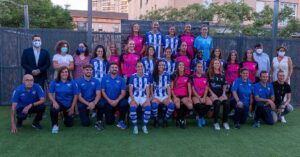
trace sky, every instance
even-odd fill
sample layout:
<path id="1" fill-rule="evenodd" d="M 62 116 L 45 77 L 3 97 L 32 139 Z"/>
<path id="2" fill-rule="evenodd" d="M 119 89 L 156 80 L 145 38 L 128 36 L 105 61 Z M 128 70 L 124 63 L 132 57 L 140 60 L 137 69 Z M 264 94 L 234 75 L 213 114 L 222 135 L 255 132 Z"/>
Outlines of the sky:
<path id="1" fill-rule="evenodd" d="M 62 6 L 64 8 L 66 7 L 63 5 L 68 4 L 70 5 L 69 9 L 76 10 L 87 10 L 87 8 L 88 0 L 51 0 L 53 4 Z"/>

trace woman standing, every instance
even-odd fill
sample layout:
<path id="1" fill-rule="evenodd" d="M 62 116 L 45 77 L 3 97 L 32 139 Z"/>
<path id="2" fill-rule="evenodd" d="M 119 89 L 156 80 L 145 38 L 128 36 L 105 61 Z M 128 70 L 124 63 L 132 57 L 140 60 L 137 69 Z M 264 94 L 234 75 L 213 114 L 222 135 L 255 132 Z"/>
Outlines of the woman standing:
<path id="1" fill-rule="evenodd" d="M 100 84 L 104 75 L 107 73 L 108 69 L 108 62 L 106 56 L 106 51 L 104 47 L 105 46 L 99 45 L 95 47 L 94 54 L 93 58 L 90 62 L 93 66 L 93 77 L 94 77 L 100 81 Z"/>
<path id="2" fill-rule="evenodd" d="M 185 24 L 184 29 L 184 33 L 179 37 L 180 41 L 180 43 L 181 43 L 185 42 L 187 45 L 187 51 L 189 54 L 190 59 L 193 59 L 194 57 L 194 47 L 193 49 L 195 39 L 194 35 L 191 34 L 191 30 L 192 28 L 191 24 Z"/>
<path id="3" fill-rule="evenodd" d="M 149 74 L 147 75 L 152 76 L 156 61 L 155 51 L 154 47 L 150 46 L 149 46 L 146 52 L 145 57 L 142 58 L 141 61 L 143 63 L 144 69 L 144 73 Z"/>
<path id="4" fill-rule="evenodd" d="M 249 78 L 252 82 L 253 83 L 257 82 L 256 81 L 256 74 L 258 69 L 258 65 L 256 61 L 254 60 L 253 55 L 253 50 L 251 49 L 247 49 L 244 54 L 243 60 L 244 61 L 240 63 L 240 68 L 247 68 L 249 71 Z"/>
<path id="5" fill-rule="evenodd" d="M 132 74 L 136 73 L 136 68 L 135 68 L 137 63 L 140 59 L 140 56 L 136 53 L 135 48 L 135 42 L 133 40 L 129 40 L 128 43 L 128 51 L 127 49 L 126 53 L 122 54 L 121 59 L 121 65 L 122 73 L 124 77 L 126 82 L 129 80 L 127 78 L 131 77 Z"/>
<path id="6" fill-rule="evenodd" d="M 165 65 L 165 70 L 170 76 L 173 75 L 173 74 L 175 70 L 176 60 L 175 62 L 174 56 L 176 56 L 172 54 L 172 49 L 169 47 L 165 49 L 165 54 L 163 60 L 165 64 L 164 67 Z"/>
<path id="7" fill-rule="evenodd" d="M 191 62 L 190 57 L 187 51 L 188 46 L 186 42 L 182 42 L 180 48 L 180 49 L 176 58 L 176 62 L 178 63 L 179 62 L 183 62 L 185 65 L 185 73 L 189 75 L 191 72 L 190 68 L 191 66 Z"/>
<path id="8" fill-rule="evenodd" d="M 132 25 L 132 34 L 129 36 L 127 41 L 132 40 L 135 42 L 135 49 L 134 49 L 136 53 L 140 55 L 142 57 L 144 56 L 145 46 L 145 41 L 143 36 L 141 35 L 140 34 L 140 28 L 139 24 L 136 23 Z"/>
<path id="9" fill-rule="evenodd" d="M 79 43 L 78 48 L 75 53 L 73 57 L 74 63 L 74 68 L 73 75 L 74 79 L 79 79 L 82 75 L 83 77 L 83 66 L 88 63 L 90 62 L 91 58 L 90 53 L 89 55 L 89 50 L 87 46 L 84 42 L 80 42 L 82 43 Z"/>
<path id="10" fill-rule="evenodd" d="M 174 26 L 169 27 L 169 31 L 168 29 L 169 34 L 165 36 L 164 43 L 164 47 L 166 48 L 170 47 L 168 48 L 171 48 L 173 56 L 174 55 L 176 55 L 179 43 L 179 39 L 176 35 L 176 30 Z"/>

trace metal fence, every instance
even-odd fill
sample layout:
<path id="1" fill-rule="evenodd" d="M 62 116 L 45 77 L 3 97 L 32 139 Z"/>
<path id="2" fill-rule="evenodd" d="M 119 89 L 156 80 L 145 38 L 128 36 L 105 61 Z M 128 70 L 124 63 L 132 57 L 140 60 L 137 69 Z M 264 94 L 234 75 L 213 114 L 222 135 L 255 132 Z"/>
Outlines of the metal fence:
<path id="1" fill-rule="evenodd" d="M 48 29 L 32 29 L 28 30 L 12 28 L 0 28 L 0 45 L 1 43 L 0 53 L 0 105 L 6 105 L 10 103 L 11 95 L 15 87 L 21 83 L 23 72 L 21 65 L 21 57 L 22 53 L 25 48 L 31 47 L 31 36 L 35 34 L 41 35 L 42 41 L 42 47 L 48 50 L 51 54 L 52 57 L 55 52 L 54 48 L 57 41 L 62 40 L 67 40 L 70 44 L 71 52 L 74 52 L 79 42 L 86 41 L 86 32 L 82 32 L 66 30 Z M 223 58 L 227 57 L 228 52 L 234 49 L 238 51 L 240 56 L 242 56 L 244 49 L 251 48 L 257 43 L 264 43 L 264 50 L 269 53 L 271 59 L 276 54 L 271 52 L 272 46 L 270 38 L 240 37 L 214 36 L 214 46 L 222 48 L 223 54 Z M 150 21 L 122 21 L 122 33 L 101 33 L 97 32 L 93 33 L 93 46 L 100 44 L 108 48 L 111 43 L 116 43 L 120 52 L 122 46 L 130 33 L 132 23 L 139 23 L 142 29 L 141 33 L 143 34 L 148 30 L 150 30 Z M 291 56 L 294 63 L 294 72 L 291 79 L 293 94 L 292 100 L 295 105 L 300 102 L 299 84 L 296 80 L 300 80 L 300 62 L 300 55 L 298 55 L 300 48 L 300 39 L 278 39 L 278 45 L 285 45 L 288 49 L 287 55 Z M 160 22 L 160 26 L 163 33 L 165 34 L 169 26 L 174 25 L 177 29 L 177 34 L 182 34 L 184 23 L 180 22 L 175 23 L 173 22 Z M 52 78 L 53 69 L 49 69 L 49 78 Z M 192 32 L 196 34 L 200 31 L 195 27 Z M 200 26 L 201 23 L 192 23 L 192 27 L 194 25 Z"/>

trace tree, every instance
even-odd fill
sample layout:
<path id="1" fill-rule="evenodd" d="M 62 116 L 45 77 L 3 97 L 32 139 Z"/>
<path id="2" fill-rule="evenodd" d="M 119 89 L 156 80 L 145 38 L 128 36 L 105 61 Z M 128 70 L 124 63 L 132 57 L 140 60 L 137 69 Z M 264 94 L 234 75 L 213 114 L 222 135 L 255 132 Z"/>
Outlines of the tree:
<path id="1" fill-rule="evenodd" d="M 63 7 L 53 5 L 51 1 L 49 0 L 17 0 L 19 1 L 13 0 L 0 0 L 0 5 L 1 9 L 0 14 L 0 26 L 9 27 L 23 27 L 24 25 L 24 20 L 23 9 L 19 6 L 15 4 L 23 5 L 26 4 L 29 6 L 30 28 L 58 28 L 71 29 L 73 28 L 72 19 L 72 18 L 69 13 L 68 10 L 61 8 Z"/>
<path id="2" fill-rule="evenodd" d="M 292 34 L 298 32 L 299 34 L 300 30 L 300 21 L 299 19 L 291 18 L 288 23 L 286 27 L 281 31 L 279 35 L 282 37 L 291 37 Z"/>

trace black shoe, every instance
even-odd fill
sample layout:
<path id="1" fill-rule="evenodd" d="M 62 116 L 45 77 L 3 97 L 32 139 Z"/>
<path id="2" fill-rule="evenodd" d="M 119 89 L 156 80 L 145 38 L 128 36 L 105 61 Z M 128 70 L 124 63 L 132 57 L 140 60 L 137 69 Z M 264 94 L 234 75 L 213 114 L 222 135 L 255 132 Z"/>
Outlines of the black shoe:
<path id="1" fill-rule="evenodd" d="M 166 120 L 163 121 L 163 126 L 161 127 L 166 128 L 168 127 L 168 121 Z"/>
<path id="2" fill-rule="evenodd" d="M 176 127 L 180 127 L 180 120 L 176 120 Z"/>
<path id="3" fill-rule="evenodd" d="M 240 124 L 238 123 L 236 123 L 235 126 L 236 129 L 240 129 Z"/>
<path id="4" fill-rule="evenodd" d="M 180 120 L 180 128 L 185 129 L 186 127 L 186 120 Z"/>
<path id="5" fill-rule="evenodd" d="M 97 121 L 95 124 L 95 128 L 100 131 L 104 130 L 104 129 L 103 125 L 101 121 Z"/>
<path id="6" fill-rule="evenodd" d="M 32 123 L 32 127 L 36 129 L 41 130 L 42 128 L 42 126 L 38 123 Z"/>
<path id="7" fill-rule="evenodd" d="M 153 124 L 154 128 L 159 128 L 159 121 L 158 120 L 154 120 L 154 123 Z"/>

